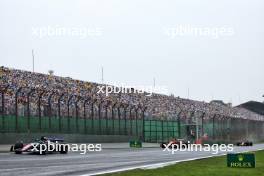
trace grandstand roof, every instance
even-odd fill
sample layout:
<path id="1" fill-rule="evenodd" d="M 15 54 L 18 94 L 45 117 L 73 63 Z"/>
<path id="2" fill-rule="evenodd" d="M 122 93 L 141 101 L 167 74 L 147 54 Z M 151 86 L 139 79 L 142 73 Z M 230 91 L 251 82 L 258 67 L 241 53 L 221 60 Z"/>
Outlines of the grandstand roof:
<path id="1" fill-rule="evenodd" d="M 237 107 L 242 107 L 249 110 L 261 115 L 264 115 L 264 103 L 253 101 L 249 101 L 247 102 L 242 104 Z"/>

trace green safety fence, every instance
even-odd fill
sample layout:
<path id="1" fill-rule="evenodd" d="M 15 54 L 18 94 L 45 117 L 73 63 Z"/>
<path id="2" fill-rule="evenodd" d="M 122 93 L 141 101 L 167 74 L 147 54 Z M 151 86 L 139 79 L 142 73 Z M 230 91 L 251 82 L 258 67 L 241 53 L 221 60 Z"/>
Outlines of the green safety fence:
<path id="1" fill-rule="evenodd" d="M 0 132 L 32 132 L 32 133 L 36 132 L 59 133 L 72 133 L 106 135 L 128 135 L 142 137 L 143 127 L 142 120 L 106 119 L 87 119 L 79 118 L 77 119 L 73 117 L 41 117 L 42 118 L 36 117 L 29 117 L 19 116 L 16 123 L 16 116 L 0 116 Z"/>
<path id="2" fill-rule="evenodd" d="M 143 121 L 142 119 L 135 120 L 125 119 L 87 119 L 71 117 L 40 117 L 29 117 L 19 116 L 16 120 L 16 116 L 5 115 L 0 116 L 0 132 L 5 133 L 37 133 L 41 132 L 50 133 L 74 133 L 85 134 L 108 135 L 125 135 L 132 136 L 136 140 L 143 140 L 146 142 L 164 142 L 174 138 L 183 138 L 188 139 L 189 135 L 190 126 L 184 121 L 147 120 Z M 230 118 L 228 119 L 215 119 L 211 119 L 203 120 L 198 129 L 199 137 L 200 137 L 206 134 L 209 140 L 215 141 L 226 142 L 249 139 L 247 140 L 264 141 L 264 123 L 260 121 Z M 195 126 L 192 126 L 192 130 L 196 132 Z"/>
<path id="3" fill-rule="evenodd" d="M 173 121 L 169 121 L 151 120 L 146 120 L 145 123 L 145 129 L 144 127 L 145 134 L 145 141 L 148 142 L 160 142 L 167 141 L 172 138 L 179 137 L 179 135 L 178 122 Z"/>

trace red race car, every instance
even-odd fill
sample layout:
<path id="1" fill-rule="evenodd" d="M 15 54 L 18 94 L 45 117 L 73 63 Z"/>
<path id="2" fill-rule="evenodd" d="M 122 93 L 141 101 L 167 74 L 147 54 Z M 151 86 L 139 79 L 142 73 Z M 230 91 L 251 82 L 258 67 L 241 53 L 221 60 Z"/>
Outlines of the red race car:
<path id="1" fill-rule="evenodd" d="M 182 139 L 177 139 L 175 138 L 170 141 L 166 143 L 164 142 L 160 144 L 160 147 L 163 148 L 168 148 L 166 147 L 173 148 L 171 147 L 177 148 L 181 147 L 183 148 L 187 147 L 188 149 L 188 142 L 186 140 Z"/>

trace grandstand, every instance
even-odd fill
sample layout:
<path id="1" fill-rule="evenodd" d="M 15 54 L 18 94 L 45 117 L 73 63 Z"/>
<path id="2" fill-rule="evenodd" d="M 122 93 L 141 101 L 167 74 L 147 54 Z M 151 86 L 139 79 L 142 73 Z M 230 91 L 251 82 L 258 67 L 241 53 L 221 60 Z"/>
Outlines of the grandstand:
<path id="1" fill-rule="evenodd" d="M 2 119 L 1 128 L 3 132 L 23 132 L 27 131 L 31 132 L 38 131 L 69 133 L 110 134 L 128 135 L 136 137 L 146 141 L 162 141 L 167 140 L 171 137 L 188 137 L 190 132 L 198 126 L 201 133 L 197 134 L 197 139 L 207 133 L 212 140 L 226 141 L 244 138 L 251 138 L 255 140 L 264 140 L 263 135 L 256 131 L 256 128 L 263 130 L 264 116 L 253 110 L 244 108 L 244 106 L 233 107 L 217 103 L 208 103 L 159 94 L 154 93 L 150 96 L 145 96 L 147 93 L 112 93 L 108 96 L 98 92 L 98 86 L 102 86 L 102 84 L 77 80 L 51 75 L 30 72 L 11 68 L 1 67 L 0 69 L 1 83 L 1 109 Z"/>

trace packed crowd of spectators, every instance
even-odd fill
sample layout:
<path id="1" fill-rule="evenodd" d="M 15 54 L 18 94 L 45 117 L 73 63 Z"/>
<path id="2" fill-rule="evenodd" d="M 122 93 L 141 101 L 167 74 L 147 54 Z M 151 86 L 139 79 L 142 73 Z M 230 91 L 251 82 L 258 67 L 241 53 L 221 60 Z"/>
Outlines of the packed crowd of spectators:
<path id="1" fill-rule="evenodd" d="M 158 119 L 173 119 L 179 116 L 183 118 L 191 116 L 192 114 L 201 115 L 208 119 L 214 117 L 228 118 L 229 117 L 256 120 L 264 120 L 264 117 L 260 115 L 240 107 L 233 107 L 221 104 L 190 100 L 177 97 L 153 93 L 151 96 L 146 96 L 147 93 L 111 93 L 107 96 L 103 93 L 98 93 L 99 87 L 105 85 L 96 83 L 77 80 L 67 77 L 59 77 L 52 74 L 44 74 L 36 73 L 3 67 L 0 67 L 0 84 L 1 92 L 4 92 L 4 105 L 5 107 L 4 112 L 7 114 L 15 114 L 15 101 L 16 93 L 17 91 L 18 109 L 19 115 L 26 115 L 27 103 L 29 100 L 30 108 L 30 115 L 38 115 L 38 102 L 40 102 L 41 114 L 45 115 L 49 106 L 49 102 L 52 104 L 51 109 L 53 115 L 58 115 L 58 106 L 60 101 L 62 116 L 68 113 L 67 103 L 71 107 L 69 111 L 72 116 L 74 116 L 76 112 L 74 110 L 77 106 L 80 116 L 84 116 L 84 110 L 83 106 L 84 102 L 88 102 L 86 108 L 87 114 L 91 113 L 91 108 L 88 107 L 94 102 L 95 116 L 100 105 L 102 114 L 109 111 L 110 107 L 114 106 L 124 110 L 125 107 L 127 110 L 131 109 L 133 115 L 137 111 L 142 111 L 146 108 L 145 114 L 147 118 Z M 2 95 L 0 99 L 2 103 Z M 3 110 L 1 102 L 1 110 Z"/>

